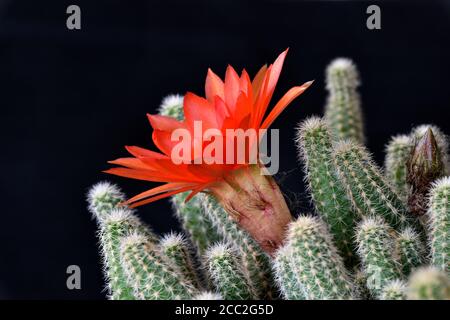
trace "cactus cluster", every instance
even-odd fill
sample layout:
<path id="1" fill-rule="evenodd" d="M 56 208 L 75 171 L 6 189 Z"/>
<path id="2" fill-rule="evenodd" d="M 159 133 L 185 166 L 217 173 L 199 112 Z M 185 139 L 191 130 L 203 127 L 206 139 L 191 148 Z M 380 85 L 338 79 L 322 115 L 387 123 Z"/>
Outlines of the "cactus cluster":
<path id="1" fill-rule="evenodd" d="M 302 122 L 298 128 L 296 142 L 314 212 L 300 214 L 298 218 L 289 224 L 283 244 L 273 255 L 267 254 L 251 236 L 239 226 L 234 217 L 228 214 L 210 193 L 199 193 L 186 203 L 186 194 L 173 195 L 171 200 L 175 214 L 184 230 L 181 234 L 171 233 L 160 237 L 139 220 L 135 212 L 123 204 L 125 197 L 117 187 L 107 183 L 98 183 L 88 194 L 89 209 L 96 218 L 99 228 L 99 237 L 109 298 L 118 300 L 135 299 L 268 299 L 279 298 L 291 300 L 328 299 L 372 299 L 393 300 L 416 299 L 450 299 L 449 259 L 450 197 L 450 177 L 445 177 L 448 173 L 448 139 L 438 127 L 431 125 L 424 125 L 414 128 L 410 134 L 394 136 L 387 145 L 384 169 L 377 165 L 365 145 L 361 103 L 357 90 L 359 79 L 356 67 L 349 59 L 336 59 L 327 69 L 327 88 L 329 92 L 324 117 L 312 117 Z M 182 96 L 172 96 L 165 99 L 160 109 L 160 114 L 183 119 Z"/>

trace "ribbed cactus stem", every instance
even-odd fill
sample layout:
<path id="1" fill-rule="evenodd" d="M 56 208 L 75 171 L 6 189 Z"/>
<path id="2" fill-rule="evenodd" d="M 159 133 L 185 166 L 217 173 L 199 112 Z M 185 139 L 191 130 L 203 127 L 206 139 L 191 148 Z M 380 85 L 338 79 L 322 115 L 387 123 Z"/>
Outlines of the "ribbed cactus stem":
<path id="1" fill-rule="evenodd" d="M 305 175 L 308 183 L 309 189 L 317 211 L 328 225 L 338 248 L 349 268 L 355 264 L 355 257 L 356 251 L 352 240 L 355 223 L 357 217 L 353 210 L 352 205 L 341 182 L 336 175 L 335 165 L 332 159 L 332 141 L 331 136 L 325 121 L 320 118 L 312 117 L 302 123 L 298 131 L 297 140 L 299 148 L 299 154 L 303 158 L 305 166 Z"/>
<path id="2" fill-rule="evenodd" d="M 292 251 L 293 251 L 291 246 L 282 246 L 277 252 L 273 263 L 273 267 L 275 276 L 275 280 L 277 284 L 280 291 L 282 297 L 287 300 L 306 300 L 306 295 L 304 291 L 304 288 L 298 280 L 293 268 L 290 264 L 292 260 Z"/>
<path id="3" fill-rule="evenodd" d="M 450 280 L 447 273 L 435 267 L 424 267 L 415 271 L 411 276 L 408 282 L 407 297 L 410 300 L 450 300 Z"/>
<path id="4" fill-rule="evenodd" d="M 380 299 L 383 300 L 405 300 L 406 298 L 406 284 L 402 281 L 397 279 L 390 282 L 386 284 L 382 291 Z"/>
<path id="5" fill-rule="evenodd" d="M 194 296 L 193 300 L 223 300 L 223 298 L 220 294 L 212 292 L 206 291 L 202 292 L 201 292 L 195 296 Z"/>
<path id="6" fill-rule="evenodd" d="M 408 220 L 405 206 L 390 184 L 386 180 L 381 171 L 373 161 L 369 153 L 364 147 L 349 141 L 345 141 L 337 144 L 334 150 L 334 159 L 338 173 L 347 189 L 347 192 L 355 208 L 360 216 L 378 216 L 382 217 L 392 226 L 398 229 L 403 226 L 408 226 Z"/>
<path id="7" fill-rule="evenodd" d="M 237 254 L 231 248 L 224 244 L 220 243 L 207 250 L 205 254 L 206 263 L 212 283 L 224 299 L 229 300 L 241 300 L 256 299 L 253 295 L 254 291 L 248 283 Z"/>
<path id="8" fill-rule="evenodd" d="M 135 233 L 123 239 L 121 243 L 121 258 L 123 267 L 127 276 L 128 282 L 134 290 L 135 296 L 141 300 L 169 300 L 190 299 L 198 293 L 196 289 L 179 273 L 172 267 L 167 265 L 161 257 L 155 244 L 149 242 L 143 234 Z"/>
<path id="9" fill-rule="evenodd" d="M 207 214 L 202 210 L 200 201 L 198 196 L 194 196 L 189 202 L 184 202 L 189 193 L 181 193 L 172 197 L 172 202 L 174 210 L 184 229 L 189 236 L 191 240 L 198 252 L 198 257 L 202 256 L 206 249 L 212 244 L 222 240 L 222 238 L 215 229 L 212 222 Z"/>
<path id="10" fill-rule="evenodd" d="M 173 94 L 165 97 L 162 101 L 158 111 L 160 115 L 168 116 L 172 117 L 180 121 L 184 119 L 184 115 L 183 104 L 184 97 L 178 94 Z"/>
<path id="11" fill-rule="evenodd" d="M 122 192 L 117 186 L 105 181 L 96 184 L 90 188 L 87 196 L 88 206 L 89 211 L 91 212 L 98 222 L 101 222 L 104 218 L 108 217 L 111 211 L 116 208 L 119 203 L 125 200 L 125 196 Z"/>
<path id="12" fill-rule="evenodd" d="M 412 139 L 407 135 L 400 135 L 392 137 L 386 148 L 385 170 L 385 174 L 387 178 L 392 184 L 396 191 L 402 199 L 407 199 L 409 192 L 409 187 L 407 183 L 407 163 L 409 159 L 413 145 Z"/>
<path id="13" fill-rule="evenodd" d="M 255 296 L 261 299 L 271 299 L 273 294 L 271 271 L 270 258 L 250 236 L 247 232 L 240 228 L 234 220 L 220 205 L 211 195 L 200 195 L 204 212 L 209 216 L 217 231 L 227 243 L 232 245 L 238 252 L 241 256 L 245 274 L 251 286 L 255 291 Z"/>
<path id="14" fill-rule="evenodd" d="M 355 289 L 349 278 L 341 257 L 339 255 L 333 243 L 332 238 L 323 222 L 318 218 L 306 216 L 302 216 L 292 223 L 289 227 L 286 245 L 292 248 L 291 260 L 290 265 L 297 276 L 297 282 L 303 286 L 306 299 L 351 299 L 355 298 Z"/>
<path id="15" fill-rule="evenodd" d="M 421 242 L 419 234 L 411 228 L 406 228 L 397 235 L 396 242 L 396 255 L 401 265 L 402 271 L 404 275 L 409 275 L 412 270 L 422 264 L 424 260 L 424 249 Z"/>
<path id="16" fill-rule="evenodd" d="M 391 281 L 398 279 L 400 276 L 399 267 L 397 263 L 393 258 L 394 246 L 394 242 L 392 237 L 390 227 L 379 217 L 374 218 L 365 218 L 360 224 L 357 229 L 357 235 L 358 251 L 363 265 L 363 269 L 367 277 L 367 286 L 371 293 L 374 297 L 381 298 L 383 288 Z"/>
<path id="17" fill-rule="evenodd" d="M 450 177 L 445 177 L 435 182 L 432 187 L 430 193 L 428 216 L 430 228 L 430 242 L 432 262 L 433 265 L 449 273 L 450 273 L 450 202 Z"/>
<path id="18" fill-rule="evenodd" d="M 201 284 L 198 276 L 195 269 L 195 264 L 192 257 L 192 250 L 183 235 L 174 233 L 171 233 L 166 235 L 161 239 L 160 244 L 160 248 L 163 255 L 167 258 L 167 262 L 171 265 L 175 266 L 182 273 L 186 280 L 191 282 L 195 287 L 200 288 Z"/>
<path id="19" fill-rule="evenodd" d="M 360 83 L 357 69 L 351 60 L 344 58 L 338 58 L 331 62 L 326 71 L 326 87 L 329 93 L 327 103 L 325 107 L 325 117 L 334 136 L 338 139 L 351 139 L 360 143 L 364 143 L 364 136 L 362 114 L 360 103 L 360 98 L 357 89 Z"/>

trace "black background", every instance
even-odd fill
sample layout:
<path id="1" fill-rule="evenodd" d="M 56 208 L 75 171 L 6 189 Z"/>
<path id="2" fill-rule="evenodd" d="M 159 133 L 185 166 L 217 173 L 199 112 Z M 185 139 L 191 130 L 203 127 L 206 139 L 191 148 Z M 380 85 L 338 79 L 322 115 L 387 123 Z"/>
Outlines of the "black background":
<path id="1" fill-rule="evenodd" d="M 295 213 L 309 211 L 293 140 L 297 123 L 309 115 L 321 114 L 326 96 L 323 80 L 324 69 L 330 60 L 339 56 L 352 57 L 359 67 L 363 84 L 361 89 L 369 148 L 373 151 L 377 161 L 382 164 L 384 146 L 391 135 L 408 132 L 414 124 L 433 122 L 450 134 L 449 110 L 450 104 L 449 76 L 450 72 L 450 1 L 434 2 L 378 2 L 382 11 L 382 30 L 369 31 L 366 27 L 366 7 L 373 2 L 304 2 L 292 0 L 226 1 L 42 1 L 4 1 L 0 2 L 0 59 L 1 155 L 0 298 L 65 299 L 104 298 L 103 282 L 95 236 L 96 226 L 86 209 L 85 195 L 90 185 L 105 179 L 119 183 L 129 196 L 152 186 L 147 183 L 108 176 L 100 172 L 107 167 L 106 161 L 125 155 L 124 144 L 152 147 L 150 127 L 145 116 L 146 112 L 154 112 L 164 95 L 190 91 L 201 95 L 208 66 L 222 76 L 228 63 L 240 70 L 243 66 L 253 75 L 263 63 L 271 62 L 288 46 L 290 51 L 273 100 L 278 98 L 292 86 L 315 78 L 315 84 L 285 111 L 272 126 L 280 129 L 281 172 L 277 177 Z M 140 208 L 140 216 L 161 233 L 178 228 L 167 200 Z M 66 28 L 66 9 L 69 4 L 79 4 L 82 14 L 82 30 L 72 32 Z M 70 291 L 66 287 L 66 267 L 72 264 L 80 265 L 82 272 L 82 289 Z"/>

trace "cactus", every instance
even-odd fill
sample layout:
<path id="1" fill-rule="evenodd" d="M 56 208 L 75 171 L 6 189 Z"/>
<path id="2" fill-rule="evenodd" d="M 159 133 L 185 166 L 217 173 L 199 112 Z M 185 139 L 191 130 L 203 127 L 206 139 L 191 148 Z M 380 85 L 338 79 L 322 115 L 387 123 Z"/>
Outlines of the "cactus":
<path id="1" fill-rule="evenodd" d="M 449 255 L 450 251 L 450 201 L 450 177 L 445 177 L 435 182 L 432 187 L 430 193 L 428 217 L 429 221 L 430 231 L 429 230 L 430 239 L 431 255 L 432 259 L 431 263 L 435 266 L 447 272 L 450 272 L 450 259 Z"/>
<path id="2" fill-rule="evenodd" d="M 297 276 L 289 262 L 292 260 L 293 251 L 290 246 L 283 246 L 277 251 L 275 261 L 274 259 L 273 267 L 276 281 L 280 291 L 282 297 L 287 300 L 305 300 L 307 296 L 301 283 L 297 280 Z"/>
<path id="3" fill-rule="evenodd" d="M 352 240 L 356 219 L 356 215 L 353 210 L 351 203 L 342 184 L 336 175 L 331 153 L 332 153 L 332 139 L 326 124 L 321 118 L 312 117 L 303 122 L 298 131 L 297 142 L 299 146 L 299 154 L 303 159 L 305 166 L 305 175 L 309 186 L 309 190 L 317 211 L 329 226 L 335 242 L 347 265 L 351 267 L 356 263 L 355 255 L 356 251 Z"/>
<path id="4" fill-rule="evenodd" d="M 441 270 L 433 267 L 424 267 L 415 271 L 411 276 L 408 283 L 407 294 L 407 298 L 410 300 L 450 300 L 450 280 L 447 274 Z"/>
<path id="5" fill-rule="evenodd" d="M 408 220 L 405 206 L 397 194 L 386 180 L 380 170 L 372 160 L 370 155 L 365 148 L 349 141 L 345 141 L 336 145 L 334 151 L 334 158 L 337 171 L 345 186 L 355 208 L 361 217 L 370 215 L 383 217 L 391 226 L 398 229 L 403 226 L 408 226 Z"/>
<path id="6" fill-rule="evenodd" d="M 219 243 L 212 247 L 205 253 L 206 261 L 205 265 L 209 266 L 208 267 L 209 274 L 214 285 L 223 298 L 230 300 L 245 300 L 255 298 L 254 291 L 248 283 L 236 253 L 225 244 Z"/>
<path id="7" fill-rule="evenodd" d="M 381 294 L 381 300 L 405 300 L 406 298 L 406 285 L 403 281 L 399 280 L 394 280 L 392 281 L 387 283 L 383 288 Z"/>
<path id="8" fill-rule="evenodd" d="M 87 195 L 88 209 L 97 220 L 100 223 L 104 218 L 108 217 L 111 211 L 116 208 L 118 204 L 125 200 L 125 196 L 119 188 L 115 185 L 111 184 L 107 182 L 100 182 L 91 187 Z"/>
<path id="9" fill-rule="evenodd" d="M 397 258 L 401 265 L 403 275 L 408 275 L 413 269 L 419 266 L 423 263 L 424 249 L 422 246 L 419 235 L 411 228 L 406 228 L 396 237 L 396 252 Z"/>
<path id="10" fill-rule="evenodd" d="M 190 281 L 195 287 L 201 287 L 200 281 L 195 269 L 195 264 L 192 258 L 191 249 L 188 243 L 185 239 L 182 234 L 171 233 L 166 235 L 161 239 L 160 244 L 161 251 L 163 255 L 167 258 L 169 264 L 174 266 L 179 269 L 184 276 L 186 280 Z"/>
<path id="11" fill-rule="evenodd" d="M 367 287 L 373 296 L 377 297 L 381 297 L 382 289 L 391 281 L 395 280 L 401 276 L 398 264 L 392 257 L 394 250 L 394 240 L 391 235 L 390 227 L 380 217 L 372 218 L 369 217 L 364 219 L 357 228 L 357 234 L 358 252 L 362 262 L 364 272 L 367 277 Z"/>
<path id="12" fill-rule="evenodd" d="M 138 233 L 134 233 L 122 239 L 120 248 L 122 265 L 127 276 L 128 282 L 132 287 L 135 295 L 138 299 L 147 300 L 190 299 L 199 292 L 178 272 L 164 262 L 159 253 L 154 243 L 148 241 L 144 235 Z"/>
<path id="13" fill-rule="evenodd" d="M 398 194 L 402 199 L 406 199 L 409 194 L 409 187 L 407 183 L 407 163 L 409 159 L 413 145 L 411 138 L 407 135 L 397 135 L 391 139 L 386 148 L 385 171 L 386 177 L 392 184 Z"/>
<path id="14" fill-rule="evenodd" d="M 236 249 L 241 256 L 245 274 L 250 284 L 255 289 L 255 295 L 259 298 L 272 298 L 272 283 L 270 259 L 265 252 L 264 253 L 255 240 L 250 237 L 247 232 L 240 228 L 230 215 L 229 216 L 211 195 L 200 195 L 204 211 L 208 214 L 216 229 L 223 238 Z"/>
<path id="15" fill-rule="evenodd" d="M 290 266 L 295 273 L 296 277 L 297 285 L 304 287 L 305 299 L 356 299 L 354 287 L 350 280 L 341 258 L 332 242 L 332 238 L 324 224 L 317 218 L 306 216 L 302 216 L 290 225 L 288 232 L 286 246 L 290 247 L 292 251 L 290 255 Z M 280 275 L 278 278 L 283 279 Z"/>
<path id="16" fill-rule="evenodd" d="M 394 136 L 386 147 L 385 174 L 373 161 L 370 154 L 362 144 L 364 137 L 359 98 L 356 88 L 359 83 L 356 67 L 347 59 L 338 59 L 327 68 L 327 87 L 329 96 L 324 119 L 313 117 L 303 122 L 298 129 L 297 142 L 300 158 L 304 165 L 307 187 L 319 217 L 302 216 L 277 232 L 276 245 L 253 236 L 243 229 L 239 215 L 228 214 L 216 200 L 213 185 L 186 202 L 187 192 L 172 196 L 172 206 L 183 228 L 180 234 L 171 233 L 161 238 L 139 220 L 134 211 L 126 206 L 125 197 L 118 187 L 105 182 L 95 185 L 87 195 L 89 207 L 99 227 L 99 238 L 108 288 L 108 296 L 112 299 L 183 299 L 206 300 L 233 299 L 271 299 L 278 288 L 281 298 L 292 300 L 323 299 L 377 299 L 392 300 L 415 299 L 450 299 L 448 248 L 450 177 L 441 178 L 448 169 L 448 139 L 439 128 L 428 124 L 414 128 L 409 136 Z M 270 214 L 251 203 L 233 200 L 240 197 L 239 185 L 247 192 L 260 192 L 255 197 L 267 201 L 264 188 L 245 189 L 250 178 L 242 174 L 225 204 L 227 210 L 238 204 L 235 211 Z M 164 99 L 158 113 L 183 121 L 183 96 L 174 95 Z M 268 225 L 254 220 L 264 226 L 263 236 L 274 231 Z M 429 240 L 428 248 L 422 245 L 424 239 Z M 266 253 L 265 246 L 275 249 Z"/>
<path id="17" fill-rule="evenodd" d="M 204 212 L 201 207 L 199 196 L 194 196 L 189 202 L 185 202 L 188 193 L 181 193 L 172 197 L 172 203 L 176 214 L 181 223 L 183 228 L 189 235 L 191 240 L 197 249 L 197 253 L 199 257 L 202 256 L 206 249 L 212 244 L 222 240 L 222 238 L 215 229 L 209 217 Z"/>
<path id="18" fill-rule="evenodd" d="M 183 100 L 184 100 L 183 96 L 182 96 L 178 94 L 172 94 L 174 95 L 169 95 L 165 97 L 162 101 L 158 111 L 161 115 L 172 117 L 180 121 L 184 119 Z"/>
<path id="19" fill-rule="evenodd" d="M 338 139 L 351 139 L 356 142 L 363 143 L 364 139 L 362 112 L 360 104 L 360 98 L 357 89 L 360 83 L 358 73 L 356 67 L 351 60 L 344 58 L 338 58 L 331 62 L 326 71 L 326 87 L 329 93 L 327 103 L 325 109 L 325 117 L 334 136 Z"/>

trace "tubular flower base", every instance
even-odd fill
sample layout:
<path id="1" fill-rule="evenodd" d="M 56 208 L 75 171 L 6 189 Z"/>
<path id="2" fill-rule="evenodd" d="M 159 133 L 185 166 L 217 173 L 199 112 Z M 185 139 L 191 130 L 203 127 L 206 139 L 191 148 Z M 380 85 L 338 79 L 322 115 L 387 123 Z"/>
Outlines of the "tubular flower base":
<path id="1" fill-rule="evenodd" d="M 181 121 L 169 116 L 157 115 L 147 115 L 153 130 L 152 140 L 162 153 L 131 146 L 125 148 L 135 157 L 117 159 L 109 163 L 122 166 L 105 171 L 111 174 L 141 180 L 167 183 L 137 195 L 126 202 L 132 208 L 183 192 L 190 191 L 187 202 L 198 192 L 208 189 L 218 198 L 229 213 L 236 217 L 240 224 L 270 253 L 279 246 L 283 237 L 285 225 L 290 221 L 290 214 L 278 188 L 271 178 L 263 176 L 255 170 L 259 161 L 258 154 L 258 142 L 264 132 L 290 103 L 310 86 L 311 82 L 290 89 L 275 105 L 271 111 L 267 113 L 287 52 L 286 49 L 270 67 L 263 66 L 252 81 L 244 69 L 240 77 L 230 65 L 227 69 L 224 82 L 209 69 L 205 86 L 206 99 L 189 92 L 183 98 L 184 120 Z M 257 141 L 250 137 L 247 147 L 247 140 L 240 141 L 235 132 L 239 130 L 247 134 L 247 129 L 256 134 Z M 235 146 L 236 142 L 244 142 L 246 151 L 242 154 L 241 145 Z M 221 144 L 216 141 L 218 137 L 224 139 Z M 235 135 L 230 140 L 230 129 Z M 252 177 L 248 181 L 244 181 L 244 177 Z M 185 142 L 185 132 L 188 136 Z M 182 130 L 183 136 L 179 135 Z M 222 156 L 217 154 L 223 152 Z"/>

